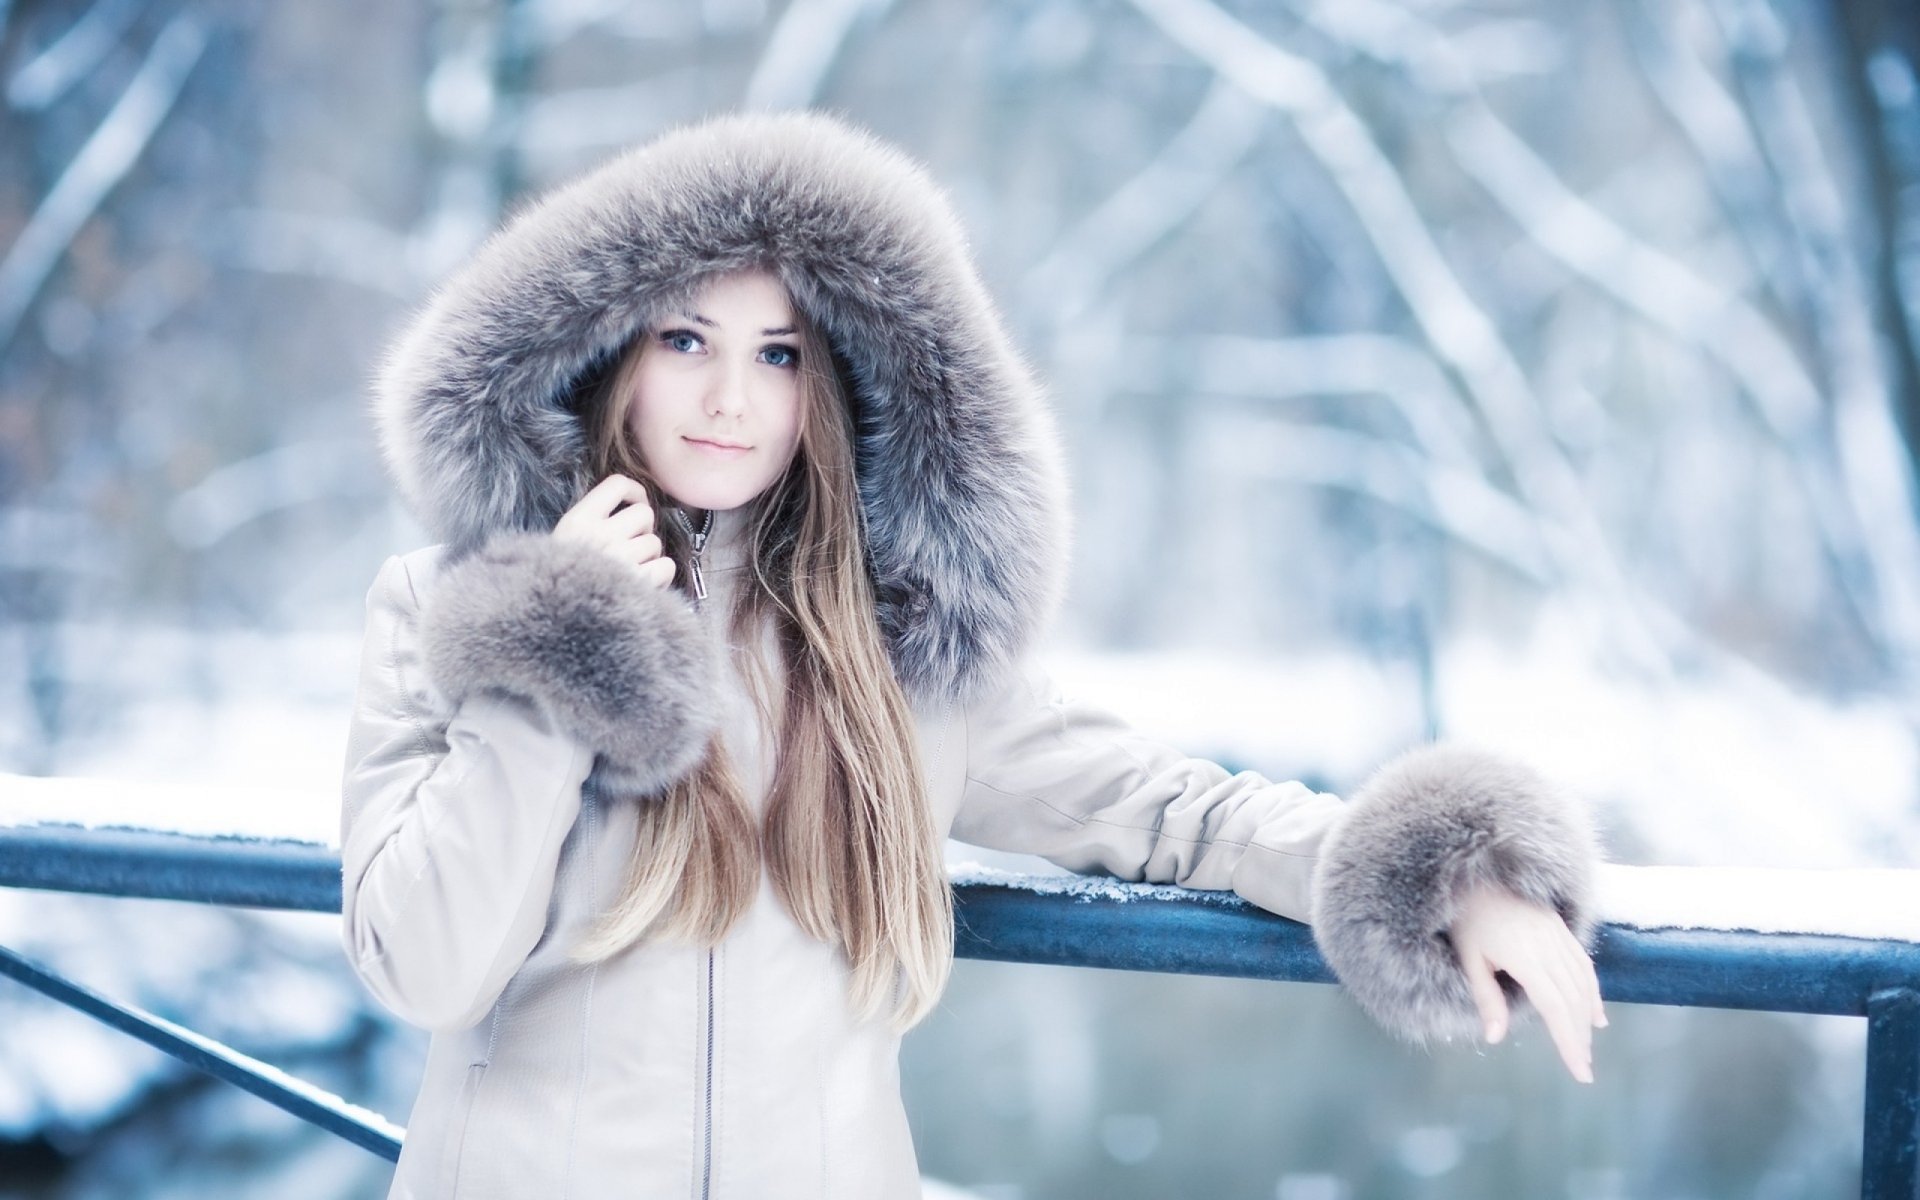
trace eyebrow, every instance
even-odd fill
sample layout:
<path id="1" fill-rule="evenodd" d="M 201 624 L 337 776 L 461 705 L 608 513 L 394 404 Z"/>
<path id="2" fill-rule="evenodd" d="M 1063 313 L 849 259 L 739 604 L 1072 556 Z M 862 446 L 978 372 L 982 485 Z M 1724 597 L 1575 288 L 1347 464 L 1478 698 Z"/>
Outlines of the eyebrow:
<path id="1" fill-rule="evenodd" d="M 714 321 L 698 313 L 685 314 L 685 318 L 708 328 L 716 329 L 720 328 Z M 762 336 L 788 336 L 796 333 L 796 329 L 790 326 L 784 327 L 762 329 Z"/>

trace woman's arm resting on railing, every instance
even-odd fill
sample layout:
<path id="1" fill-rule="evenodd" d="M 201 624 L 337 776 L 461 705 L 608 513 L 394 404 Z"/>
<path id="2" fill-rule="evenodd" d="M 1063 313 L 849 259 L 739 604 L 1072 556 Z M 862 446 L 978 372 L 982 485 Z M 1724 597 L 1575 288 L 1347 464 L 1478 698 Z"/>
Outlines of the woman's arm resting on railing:
<path id="1" fill-rule="evenodd" d="M 953 838 L 984 847 L 1040 855 L 1072 870 L 1209 890 L 1231 890 L 1271 911 L 1305 922 L 1311 909 L 1311 879 L 1321 841 L 1344 809 L 1338 797 L 1317 793 L 1298 782 L 1272 782 L 1252 772 L 1231 773 L 1214 762 L 1185 755 L 1137 732 L 1107 710 L 1062 696 L 1043 672 L 1030 664 L 996 693 L 965 709 L 967 780 L 951 830 Z"/>
<path id="2" fill-rule="evenodd" d="M 1277 914 L 1313 923 L 1324 956 L 1363 1006 L 1386 1027 L 1409 1040 L 1505 1032 L 1505 995 L 1497 1008 L 1484 985 L 1496 970 L 1536 987 L 1570 1070 L 1585 1062 L 1584 1019 L 1599 1015 L 1590 966 L 1575 934 L 1587 936 L 1595 845 L 1579 811 L 1527 770 L 1484 754 L 1442 746 L 1416 751 L 1381 771 L 1347 803 L 1297 784 L 1224 769 L 1139 735 L 1111 713 L 1061 696 L 1042 672 L 1030 666 L 998 693 L 966 711 L 968 780 L 951 836 L 976 845 L 1041 855 L 1073 870 L 1204 889 L 1231 890 Z M 1465 969 L 1447 935 L 1466 933 L 1473 965 Z M 1527 902 L 1518 907 L 1496 903 L 1506 895 Z"/>

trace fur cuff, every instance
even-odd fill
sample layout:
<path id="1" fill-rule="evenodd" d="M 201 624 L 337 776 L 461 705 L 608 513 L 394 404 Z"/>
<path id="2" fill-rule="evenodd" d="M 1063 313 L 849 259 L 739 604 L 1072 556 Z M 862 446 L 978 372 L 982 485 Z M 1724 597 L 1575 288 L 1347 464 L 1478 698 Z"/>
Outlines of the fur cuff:
<path id="1" fill-rule="evenodd" d="M 1412 750 L 1379 769 L 1352 798 L 1349 813 L 1324 844 L 1313 885 L 1313 930 L 1325 960 L 1361 1006 L 1387 1029 L 1411 1041 L 1478 1036 L 1481 1024 L 1464 973 L 1444 932 L 1453 924 L 1459 899 L 1476 884 L 1491 883 L 1558 911 L 1585 945 L 1592 935 L 1591 894 L 1598 855 L 1594 836 L 1578 806 L 1526 765 L 1485 753 L 1442 744 Z M 1519 992 L 1502 976 L 1511 1003 Z"/>
<path id="2" fill-rule="evenodd" d="M 420 619 L 426 668 L 438 686 L 456 702 L 475 691 L 496 690 L 527 697 L 546 707 L 564 730 L 598 753 L 599 778 L 617 791 L 651 794 L 689 773 L 700 762 L 719 723 L 714 692 L 716 650 L 702 623 L 680 593 L 647 585 L 635 571 L 599 551 L 556 540 L 548 534 L 521 533 L 499 536 L 441 572 Z"/>

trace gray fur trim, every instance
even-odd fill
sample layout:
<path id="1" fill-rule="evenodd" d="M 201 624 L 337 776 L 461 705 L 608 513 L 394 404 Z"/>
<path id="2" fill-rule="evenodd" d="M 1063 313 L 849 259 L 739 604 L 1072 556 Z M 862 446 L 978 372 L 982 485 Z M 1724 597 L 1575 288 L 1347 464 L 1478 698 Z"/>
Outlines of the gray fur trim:
<path id="1" fill-rule="evenodd" d="M 810 113 L 726 117 L 665 135 L 548 194 L 493 237 L 434 297 L 393 349 L 377 383 L 376 417 L 390 469 L 422 522 L 459 554 L 500 530 L 546 531 L 584 490 L 585 433 L 569 402 L 576 385 L 715 274 L 755 266 L 772 269 L 837 350 L 856 396 L 857 464 L 881 626 L 899 679 L 912 699 L 973 698 L 1006 672 L 1052 613 L 1066 570 L 1066 497 L 1054 427 L 1040 389 L 1018 356 L 970 260 L 964 233 L 941 191 L 901 153 L 833 119 Z"/>
<path id="2" fill-rule="evenodd" d="M 1411 1041 L 1478 1036 L 1481 1026 L 1465 975 L 1444 932 L 1453 924 L 1459 897 L 1476 884 L 1491 883 L 1558 911 L 1585 945 L 1592 935 L 1591 895 L 1598 855 L 1595 837 L 1578 805 L 1526 765 L 1487 753 L 1442 743 L 1409 751 L 1377 771 L 1352 797 L 1349 812 L 1322 847 L 1313 887 L 1313 931 L 1326 962 L 1365 1010 L 1389 1030 Z"/>
<path id="3" fill-rule="evenodd" d="M 536 533 L 499 536 L 443 570 L 422 609 L 421 626 L 426 669 L 437 685 L 455 702 L 474 692 L 495 690 L 529 698 L 548 708 L 562 728 L 598 753 L 597 778 L 616 793 L 655 794 L 696 767 L 720 721 L 711 684 L 719 664 L 714 645 L 698 617 L 678 592 L 649 586 L 636 571 L 599 551 Z"/>

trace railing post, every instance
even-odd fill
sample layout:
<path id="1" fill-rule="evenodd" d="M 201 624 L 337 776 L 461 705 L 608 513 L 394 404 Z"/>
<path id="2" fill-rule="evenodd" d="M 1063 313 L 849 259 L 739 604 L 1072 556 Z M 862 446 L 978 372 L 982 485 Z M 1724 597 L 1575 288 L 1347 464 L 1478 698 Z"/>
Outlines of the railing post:
<path id="1" fill-rule="evenodd" d="M 1920 1200 L 1920 1053 L 1920 992 L 1899 988 L 1877 992 L 1868 998 L 1868 1034 L 1862 1174 L 1862 1200 Z"/>

